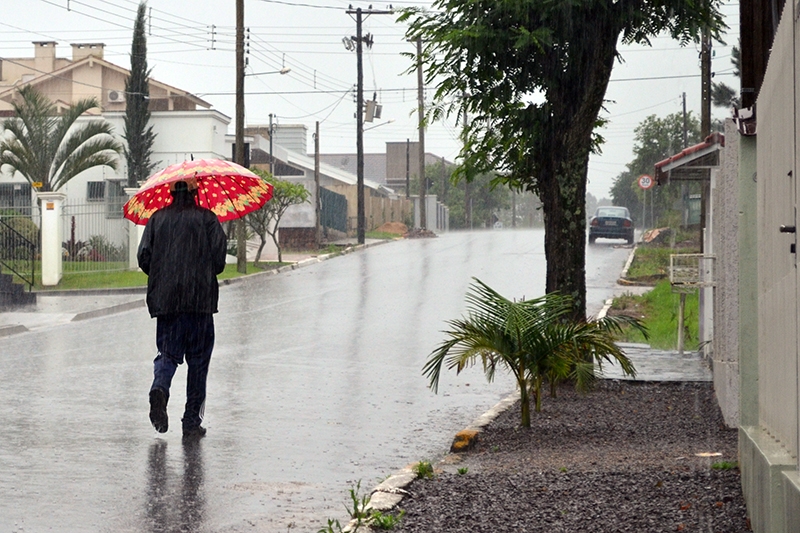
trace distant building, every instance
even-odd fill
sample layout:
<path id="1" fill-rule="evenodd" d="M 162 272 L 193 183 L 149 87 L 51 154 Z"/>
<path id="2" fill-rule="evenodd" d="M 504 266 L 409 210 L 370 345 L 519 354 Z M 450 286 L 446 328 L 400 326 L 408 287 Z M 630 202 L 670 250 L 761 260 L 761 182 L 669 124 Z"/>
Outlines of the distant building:
<path id="1" fill-rule="evenodd" d="M 125 83 L 130 71 L 103 59 L 104 43 L 76 43 L 71 45 L 72 58 L 57 58 L 57 43 L 52 41 L 33 42 L 34 57 L 0 59 L 0 117 L 13 117 L 12 102 L 18 98 L 18 88 L 27 85 L 33 86 L 63 110 L 78 100 L 95 97 L 100 104 L 100 108 L 91 110 L 83 120 L 103 118 L 112 124 L 119 141 L 124 143 L 123 128 L 126 105 Z M 192 158 L 227 158 L 225 136 L 231 118 L 213 109 L 210 103 L 186 91 L 150 78 L 149 83 L 149 108 L 151 112 L 151 123 L 156 134 L 152 158 L 160 167 Z M 116 171 L 106 167 L 89 169 L 72 179 L 61 191 L 67 194 L 67 205 L 89 202 L 105 202 L 119 207 L 127 177 L 127 166 L 125 158 L 121 157 Z M 33 191 L 23 176 L 0 173 L 0 207 L 30 208 L 33 203 Z"/>
<path id="2" fill-rule="evenodd" d="M 411 183 L 418 181 L 419 169 L 419 142 L 386 142 L 386 153 L 374 153 L 364 154 L 364 177 L 382 184 L 396 191 L 405 193 L 407 180 Z M 357 153 L 336 153 L 334 154 L 321 154 L 321 161 L 356 175 Z M 425 157 L 426 166 L 441 162 L 442 157 L 426 152 Z M 451 161 L 446 161 L 446 165 L 453 165 Z"/>

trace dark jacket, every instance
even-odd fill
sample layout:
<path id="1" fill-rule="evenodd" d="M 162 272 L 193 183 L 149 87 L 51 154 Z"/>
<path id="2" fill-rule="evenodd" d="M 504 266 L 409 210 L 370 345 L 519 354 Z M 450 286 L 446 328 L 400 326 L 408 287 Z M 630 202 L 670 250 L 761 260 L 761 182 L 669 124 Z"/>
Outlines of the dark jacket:
<path id="1" fill-rule="evenodd" d="M 214 313 L 218 311 L 218 297 L 219 289 L 216 275 L 224 271 L 226 256 L 226 236 L 218 219 L 210 210 L 196 206 L 189 192 L 173 193 L 174 199 L 172 204 L 154 213 L 147 223 L 138 251 L 138 265 L 148 275 L 147 304 L 151 317 L 175 313 Z"/>

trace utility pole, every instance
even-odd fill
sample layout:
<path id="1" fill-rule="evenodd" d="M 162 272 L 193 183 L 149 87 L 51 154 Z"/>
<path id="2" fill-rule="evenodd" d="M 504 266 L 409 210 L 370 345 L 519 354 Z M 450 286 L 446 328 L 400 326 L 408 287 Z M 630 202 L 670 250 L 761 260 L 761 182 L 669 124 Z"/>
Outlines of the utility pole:
<path id="1" fill-rule="evenodd" d="M 321 210 L 320 187 L 320 150 L 319 127 L 319 121 L 316 121 L 314 138 L 315 150 L 315 166 L 314 170 L 315 188 L 315 239 L 317 248 L 319 249 L 321 245 Z"/>
<path id="2" fill-rule="evenodd" d="M 512 214 L 512 228 L 516 228 L 516 198 L 517 194 L 516 191 L 512 190 L 511 192 Z"/>
<path id="3" fill-rule="evenodd" d="M 686 106 L 686 94 L 684 91 L 682 94 L 683 122 L 683 143 L 682 148 L 684 149 L 688 147 L 688 120 Z M 688 209 L 687 205 L 688 201 L 688 188 L 685 181 L 681 181 L 681 197 L 683 204 L 683 218 L 682 216 L 684 226 L 688 226 Z"/>
<path id="4" fill-rule="evenodd" d="M 362 24 L 364 15 L 392 14 L 394 11 L 374 10 L 370 8 L 366 10 L 350 8 L 346 10 L 347 14 L 356 16 L 356 34 L 353 38 L 356 42 L 357 64 L 357 100 L 356 105 L 357 133 L 357 244 L 364 244 L 366 229 L 364 187 L 364 156 L 363 137 L 364 107 L 363 84 L 363 45 L 365 42 L 370 49 L 372 45 L 372 37 L 369 33 L 365 38 L 362 34 Z"/>
<path id="5" fill-rule="evenodd" d="M 273 115 L 271 112 L 269 115 L 269 138 L 270 160 L 270 173 L 275 175 L 274 167 L 273 154 Z"/>
<path id="6" fill-rule="evenodd" d="M 709 28 L 703 28 L 702 33 L 701 66 L 701 137 L 703 142 L 711 133 L 711 40 Z M 710 185 L 710 170 L 704 170 L 701 185 L 701 209 L 700 232 L 700 252 L 704 253 L 705 248 L 704 237 L 706 226 L 707 211 L 706 206 Z"/>
<path id="7" fill-rule="evenodd" d="M 236 163 L 241 165 L 245 163 L 244 128 L 244 74 L 245 70 L 244 57 L 244 0 L 236 0 L 236 65 L 235 140 L 236 147 L 235 154 Z M 236 234 L 237 244 L 237 272 L 246 274 L 246 230 L 244 217 L 237 220 Z"/>
<path id="8" fill-rule="evenodd" d="M 418 112 L 419 158 L 419 176 L 420 188 L 419 192 L 420 208 L 420 226 L 422 230 L 427 229 L 427 218 L 426 199 L 427 179 L 425 175 L 425 155 L 424 132 L 424 106 L 423 83 L 422 58 L 422 42 L 421 37 L 417 37 L 417 70 L 418 92 Z"/>
<path id="9" fill-rule="evenodd" d="M 446 202 L 447 185 L 446 172 L 445 162 L 445 158 L 443 155 L 441 158 L 442 167 L 441 172 L 441 178 L 440 197 L 439 201 L 442 203 Z"/>
<path id="10" fill-rule="evenodd" d="M 472 210 L 471 187 L 470 176 L 465 177 L 465 226 L 472 229 Z M 468 116 L 466 108 L 464 106 L 463 119 L 464 128 L 466 129 L 468 120 Z"/>
<path id="11" fill-rule="evenodd" d="M 703 141 L 711 132 L 711 47 L 712 47 L 709 29 L 704 28 L 702 34 L 701 65 L 701 136 Z"/>
<path id="12" fill-rule="evenodd" d="M 682 94 L 682 100 L 683 122 L 683 147 L 684 149 L 688 147 L 688 130 L 686 102 L 686 94 L 684 91 Z"/>
<path id="13" fill-rule="evenodd" d="M 362 8 L 357 8 L 356 13 L 357 33 L 356 37 L 357 47 L 357 158 L 357 244 L 365 244 L 365 221 L 364 174 L 363 120 L 363 108 L 364 104 L 363 93 L 363 65 Z"/>
<path id="14" fill-rule="evenodd" d="M 406 150 L 406 193 L 405 195 L 407 200 L 410 195 L 410 141 L 407 137 Z"/>

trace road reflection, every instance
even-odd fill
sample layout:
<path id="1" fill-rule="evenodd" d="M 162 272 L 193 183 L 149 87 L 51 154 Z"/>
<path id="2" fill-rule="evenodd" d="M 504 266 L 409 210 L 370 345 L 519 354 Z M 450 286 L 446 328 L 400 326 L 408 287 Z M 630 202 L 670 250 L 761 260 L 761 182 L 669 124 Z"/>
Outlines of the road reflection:
<path id="1" fill-rule="evenodd" d="M 202 441 L 185 441 L 182 446 L 183 456 L 182 472 L 178 473 L 169 463 L 166 440 L 157 439 L 150 447 L 148 457 L 148 478 L 146 503 L 149 528 L 153 533 L 182 532 L 191 532 L 200 530 L 204 521 L 205 505 L 203 490 L 204 475 L 202 451 Z"/>

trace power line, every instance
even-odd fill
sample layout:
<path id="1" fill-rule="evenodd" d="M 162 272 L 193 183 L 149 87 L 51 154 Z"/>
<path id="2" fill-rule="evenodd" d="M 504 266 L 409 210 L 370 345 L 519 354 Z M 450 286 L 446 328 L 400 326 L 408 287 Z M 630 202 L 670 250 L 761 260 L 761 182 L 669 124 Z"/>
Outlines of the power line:
<path id="1" fill-rule="evenodd" d="M 264 3 L 269 3 L 285 5 L 295 7 L 301 7 L 321 9 L 325 9 L 342 11 L 346 8 L 335 6 L 337 7 L 324 5 L 301 3 L 303 2 L 293 2 L 286 0 L 258 0 Z"/>

